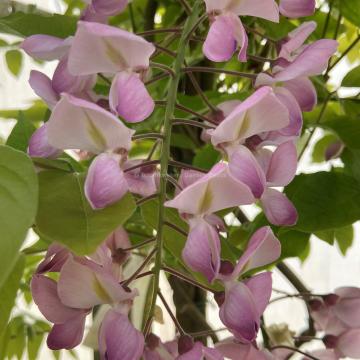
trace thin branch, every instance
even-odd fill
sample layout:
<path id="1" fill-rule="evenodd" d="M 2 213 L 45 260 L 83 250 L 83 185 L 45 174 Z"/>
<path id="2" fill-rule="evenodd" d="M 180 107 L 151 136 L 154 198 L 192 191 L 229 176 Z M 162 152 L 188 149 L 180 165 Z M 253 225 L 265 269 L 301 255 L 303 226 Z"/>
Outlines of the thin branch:
<path id="1" fill-rule="evenodd" d="M 135 249 L 138 249 L 152 243 L 156 240 L 156 237 L 151 237 L 153 238 L 149 238 L 149 239 L 135 245 L 124 249 L 120 249 L 123 251 L 131 251 Z"/>
<path id="2" fill-rule="evenodd" d="M 187 2 L 186 0 L 179 0 L 179 1 L 183 7 L 185 11 L 188 14 L 186 15 L 190 15 L 192 11 L 190 6 Z"/>
<path id="3" fill-rule="evenodd" d="M 98 73 L 98 76 L 105 82 L 110 85 L 112 84 L 111 80 L 110 80 L 105 76 L 101 73 Z"/>
<path id="4" fill-rule="evenodd" d="M 272 43 L 276 44 L 277 42 L 276 40 L 270 37 L 269 37 L 255 29 L 248 26 L 244 24 L 246 31 L 253 33 L 263 38 Z"/>
<path id="5" fill-rule="evenodd" d="M 186 237 L 188 236 L 188 233 L 176 225 L 170 222 L 166 221 L 164 221 L 164 225 L 165 225 L 173 229 L 179 233 L 180 234 L 181 234 Z"/>
<path id="6" fill-rule="evenodd" d="M 188 125 L 197 127 L 205 129 L 214 129 L 214 126 L 208 125 L 204 123 L 198 121 L 185 119 L 178 118 L 174 118 L 173 121 L 173 126 L 178 125 Z"/>
<path id="7" fill-rule="evenodd" d="M 182 69 L 185 73 L 190 72 L 197 72 L 214 73 L 225 74 L 233 76 L 251 79 L 256 79 L 257 75 L 256 74 L 234 71 L 223 69 L 208 67 L 187 67 Z"/>
<path id="8" fill-rule="evenodd" d="M 159 194 L 157 193 L 150 195 L 146 197 L 139 199 L 136 203 L 137 206 L 140 206 L 147 202 L 151 200 L 159 197 Z"/>
<path id="9" fill-rule="evenodd" d="M 182 32 L 182 28 L 160 28 L 162 29 L 157 29 L 140 32 L 135 35 L 141 36 L 145 36 L 144 37 L 158 34 L 169 33 L 180 33 Z"/>
<path id="10" fill-rule="evenodd" d="M 169 163 L 169 165 L 173 165 L 172 166 L 184 169 L 188 169 L 197 171 L 206 174 L 208 171 L 198 167 L 196 167 L 192 165 L 186 164 L 178 161 L 172 160 L 170 160 Z"/>
<path id="11" fill-rule="evenodd" d="M 180 191 L 184 190 L 182 188 L 176 180 L 176 178 L 175 180 L 172 176 L 168 175 L 167 174 L 167 179 L 170 183 L 174 185 L 174 187 L 180 190 Z"/>
<path id="12" fill-rule="evenodd" d="M 153 45 L 157 48 L 156 49 L 174 58 L 176 58 L 177 54 L 178 53 L 174 52 L 171 50 L 167 48 L 157 44 L 155 44 Z M 158 52 L 155 52 L 152 56 L 152 58 L 157 56 L 158 54 Z"/>
<path id="13" fill-rule="evenodd" d="M 156 150 L 161 141 L 159 140 L 157 140 L 154 144 L 149 153 L 147 157 L 147 161 L 150 161 Z"/>
<path id="14" fill-rule="evenodd" d="M 309 359 L 316 360 L 320 360 L 320 359 L 311 355 L 296 348 L 291 347 L 283 345 L 279 345 L 271 348 L 270 351 L 278 349 L 285 349 L 293 351 L 303 355 L 309 358 Z"/>
<path id="15" fill-rule="evenodd" d="M 148 276 L 153 275 L 153 271 L 146 271 L 146 272 L 138 274 L 134 279 L 131 280 L 133 281 L 139 279 L 143 277 L 144 277 Z M 123 281 L 119 284 L 123 285 L 126 283 L 124 282 L 129 280 L 124 280 L 126 281 Z"/>
<path id="16" fill-rule="evenodd" d="M 175 75 L 174 71 L 169 67 L 163 64 L 154 62 L 150 62 L 150 67 L 161 69 L 163 71 L 167 73 L 172 77 L 176 76 Z"/>
<path id="17" fill-rule="evenodd" d="M 131 140 L 135 140 L 150 139 L 162 139 L 164 138 L 163 134 L 159 133 L 147 133 L 143 134 L 134 135 Z"/>
<path id="18" fill-rule="evenodd" d="M 167 78 L 170 75 L 167 73 L 162 73 L 160 74 L 155 76 L 151 79 L 145 82 L 145 85 L 150 85 L 160 80 Z"/>
<path id="19" fill-rule="evenodd" d="M 149 161 L 145 161 L 143 162 L 128 168 L 124 170 L 125 173 L 140 168 L 155 165 L 157 165 L 161 162 L 158 160 L 151 160 Z"/>

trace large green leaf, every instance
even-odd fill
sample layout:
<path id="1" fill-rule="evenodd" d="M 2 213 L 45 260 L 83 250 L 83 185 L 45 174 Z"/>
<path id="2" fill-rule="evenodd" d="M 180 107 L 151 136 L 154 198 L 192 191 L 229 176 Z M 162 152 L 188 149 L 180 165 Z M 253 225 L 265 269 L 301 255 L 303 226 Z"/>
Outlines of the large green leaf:
<path id="1" fill-rule="evenodd" d="M 344 87 L 360 87 L 360 66 L 358 66 L 352 70 L 347 74 L 343 80 L 341 85 Z"/>
<path id="2" fill-rule="evenodd" d="M 20 12 L 17 12 L 6 17 L 0 18 L 0 33 L 5 33 L 23 37 L 27 37 L 36 34 L 45 34 L 63 38 L 75 34 L 77 18 L 73 17 L 55 14 L 50 16 L 35 14 L 28 14 Z"/>
<path id="3" fill-rule="evenodd" d="M 31 136 L 36 129 L 34 125 L 29 121 L 27 120 L 22 112 L 20 112 L 18 120 L 7 140 L 6 145 L 10 146 L 18 150 L 25 152 L 27 151 L 29 141 Z"/>
<path id="4" fill-rule="evenodd" d="M 3 333 L 9 319 L 10 313 L 15 301 L 16 296 L 19 286 L 20 281 L 23 273 L 24 268 L 25 260 L 24 256 L 20 256 L 13 270 L 4 283 L 0 289 L 1 293 L 0 312 L 0 334 Z"/>
<path id="5" fill-rule="evenodd" d="M 332 119 L 323 124 L 327 127 L 329 127 L 334 130 L 345 144 L 347 146 L 353 149 L 360 149 L 360 144 L 359 140 L 360 134 L 360 120 L 354 117 L 346 116 L 339 116 Z"/>
<path id="6" fill-rule="evenodd" d="M 297 176 L 291 184 L 286 188 L 286 193 L 297 209 L 299 214 L 299 219 L 295 228 L 301 231 L 312 232 L 339 228 L 351 224 L 360 219 L 360 183 L 353 178 L 343 173 L 330 172 L 319 172 L 312 174 L 304 174 Z"/>
<path id="7" fill-rule="evenodd" d="M 360 26 L 360 0 L 343 0 L 339 1 L 340 5 L 340 9 L 343 16 L 349 20 L 354 24 L 358 26 Z"/>
<path id="8" fill-rule="evenodd" d="M 77 254 L 89 254 L 96 250 L 97 246 L 114 230 L 121 225 L 131 216 L 135 209 L 135 203 L 133 197 L 129 194 L 125 195 L 120 201 L 102 210 L 93 210 L 88 203 L 84 195 L 83 189 L 84 183 L 84 175 L 80 174 L 54 170 L 44 171 L 39 174 L 39 208 L 36 220 L 36 227 L 39 234 L 46 240 L 62 243 Z"/>
<path id="9" fill-rule="evenodd" d="M 1 248 L 0 255 L 0 286 L 10 273 L 17 261 L 19 254 L 19 250 L 26 236 L 28 229 L 33 223 L 36 214 L 38 198 L 38 189 L 37 178 L 34 167 L 30 159 L 26 154 L 6 146 L 0 146 L 0 229 L 1 234 L 0 239 L 0 244 Z"/>

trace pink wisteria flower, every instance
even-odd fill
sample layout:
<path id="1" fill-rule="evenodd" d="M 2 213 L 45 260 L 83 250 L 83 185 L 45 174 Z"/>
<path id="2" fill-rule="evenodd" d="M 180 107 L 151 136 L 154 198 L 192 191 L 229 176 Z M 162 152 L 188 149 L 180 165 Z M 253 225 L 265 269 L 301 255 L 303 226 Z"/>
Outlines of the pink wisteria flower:
<path id="1" fill-rule="evenodd" d="M 279 9 L 281 14 L 287 17 L 292 18 L 296 18 L 301 17 L 308 16 L 312 15 L 315 11 L 316 1 L 314 0 L 280 0 Z"/>
<path id="2" fill-rule="evenodd" d="M 360 341 L 360 329 L 349 329 L 342 333 L 337 336 L 333 335 L 328 335 L 324 337 L 323 341 L 326 347 L 333 350 L 336 359 L 347 358 L 356 359 L 360 359 L 360 349 L 359 345 Z"/>
<path id="3" fill-rule="evenodd" d="M 281 247 L 280 243 L 273 233 L 270 227 L 262 227 L 255 232 L 251 238 L 244 253 L 240 258 L 235 266 L 227 261 L 223 262 L 220 271 L 218 278 L 224 285 L 226 291 L 216 294 L 215 298 L 220 306 L 220 318 L 224 324 L 234 335 L 236 339 L 244 343 L 250 343 L 254 341 L 260 326 L 260 318 L 268 303 L 272 292 L 272 281 L 270 272 L 264 272 L 244 280 L 238 282 L 238 277 L 243 275 L 249 271 L 270 264 L 279 258 L 281 253 Z"/>
<path id="4" fill-rule="evenodd" d="M 230 174 L 228 166 L 224 163 L 219 163 L 212 168 L 206 175 L 200 176 L 199 175 L 194 176 L 194 172 L 184 172 L 182 175 L 182 185 L 187 184 L 187 186 L 172 200 L 166 202 L 164 206 L 176 208 L 189 224 L 190 228 L 186 244 L 183 250 L 182 255 L 185 262 L 192 270 L 202 272 L 210 282 L 214 280 L 217 275 L 220 268 L 220 241 L 218 228 L 222 223 L 220 219 L 213 215 L 216 211 L 236 206 L 253 203 L 254 198 L 248 187 L 236 179 Z"/>
<path id="5" fill-rule="evenodd" d="M 118 28 L 102 24 L 80 21 L 70 49 L 68 66 L 71 74 L 78 76 L 94 75 L 98 73 L 115 74 L 110 91 L 109 98 L 110 107 L 113 112 L 119 115 L 125 120 L 129 122 L 137 122 L 142 121 L 148 117 L 153 111 L 155 105 L 144 84 L 141 79 L 148 69 L 150 56 L 154 53 L 155 47 L 150 43 L 138 36 Z M 98 56 L 92 56 L 95 52 Z"/>
<path id="6" fill-rule="evenodd" d="M 279 10 L 275 0 L 225 0 L 221 1 L 211 0 L 204 0 L 206 4 L 206 10 L 209 16 L 211 24 L 209 32 L 203 46 L 204 55 L 209 59 L 216 62 L 229 61 L 240 45 L 240 50 L 238 58 L 242 62 L 246 61 L 247 57 L 248 38 L 244 27 L 239 16 L 253 16 L 269 20 L 275 22 L 279 22 Z"/>
<path id="7" fill-rule="evenodd" d="M 126 7 L 128 3 L 128 0 L 83 0 L 94 13 L 103 16 L 107 17 L 109 16 L 113 16 L 123 11 Z"/>

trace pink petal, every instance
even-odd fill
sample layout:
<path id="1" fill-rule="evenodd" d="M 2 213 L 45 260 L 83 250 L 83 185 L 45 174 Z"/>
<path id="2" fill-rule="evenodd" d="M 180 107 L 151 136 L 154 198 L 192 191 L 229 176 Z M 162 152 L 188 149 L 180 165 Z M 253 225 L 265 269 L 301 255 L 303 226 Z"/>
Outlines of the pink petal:
<path id="1" fill-rule="evenodd" d="M 241 1 L 231 1 L 228 10 L 238 15 L 243 16 L 249 16 L 262 18 L 267 20 L 275 22 L 279 22 L 279 9 L 277 3 L 273 0 L 243 0 Z"/>
<path id="2" fill-rule="evenodd" d="M 53 280 L 43 275 L 35 274 L 31 281 L 31 291 L 33 299 L 35 303 L 39 308 L 39 309 L 46 319 L 53 323 L 58 324 L 64 323 L 71 320 L 79 315 L 84 313 L 84 310 L 75 309 L 64 305 L 61 301 L 58 295 L 57 288 L 57 283 Z"/>
<path id="3" fill-rule="evenodd" d="M 317 26 L 317 22 L 311 21 L 309 22 L 304 22 L 297 28 L 288 34 L 288 38 L 286 42 L 282 44 L 281 49 L 279 55 L 280 58 L 283 58 L 289 61 L 293 61 L 297 54 L 297 52 L 303 45 L 308 38 L 315 30 Z"/>
<path id="4" fill-rule="evenodd" d="M 49 246 L 45 258 L 38 266 L 36 270 L 36 274 L 43 274 L 47 272 L 59 272 L 66 261 L 70 254 L 70 251 L 62 246 L 54 243 Z"/>
<path id="5" fill-rule="evenodd" d="M 283 87 L 290 91 L 297 101 L 301 109 L 308 112 L 313 110 L 317 103 L 317 93 L 312 81 L 305 77 L 292 80 L 283 83 Z"/>
<path id="6" fill-rule="evenodd" d="M 210 29 L 203 46 L 203 52 L 206 57 L 212 61 L 218 62 L 222 62 L 230 60 L 236 50 L 237 46 L 237 42 L 234 34 L 234 30 L 235 22 L 233 16 L 218 16 L 215 20 L 211 25 Z"/>
<path id="7" fill-rule="evenodd" d="M 214 348 L 207 347 L 203 346 L 203 351 L 204 359 L 207 360 L 224 360 L 224 357 L 222 356 L 221 352 Z"/>
<path id="8" fill-rule="evenodd" d="M 85 325 L 86 314 L 82 314 L 65 323 L 61 324 L 55 324 L 49 334 L 47 339 L 47 343 L 48 347 L 52 350 L 68 349 L 72 349 L 81 343 L 83 337 Z"/>
<path id="9" fill-rule="evenodd" d="M 225 143 L 242 143 L 248 138 L 254 135 L 264 132 L 283 128 L 289 124 L 289 115 L 287 109 L 277 98 L 271 87 L 262 87 L 238 106 L 212 133 L 212 143 L 216 146 Z"/>
<path id="10" fill-rule="evenodd" d="M 252 203 L 254 199 L 250 189 L 245 185 L 234 178 L 229 172 L 227 165 L 223 163 L 219 163 L 212 168 L 209 173 L 194 183 L 183 190 L 172 200 L 166 202 L 165 206 L 177 208 L 181 213 L 194 214 L 210 214 L 220 210 L 239 205 Z"/>
<path id="11" fill-rule="evenodd" d="M 128 0 L 92 0 L 92 5 L 95 11 L 102 14 L 109 16 L 112 16 L 124 11 L 128 3 Z"/>
<path id="12" fill-rule="evenodd" d="M 252 269 L 264 266 L 271 263 L 275 261 L 280 257 L 281 253 L 281 245 L 278 239 L 277 239 L 269 226 L 264 226 L 256 231 L 252 236 L 249 242 L 245 251 L 239 260 L 235 267 L 234 271 L 232 275 L 236 277 L 243 273 Z"/>
<path id="13" fill-rule="evenodd" d="M 94 160 L 89 168 L 85 183 L 85 194 L 88 201 L 93 209 L 99 209 L 104 208 L 120 200 L 128 191 L 128 184 L 123 172 L 120 167 L 119 163 L 115 157 L 114 157 L 105 153 L 97 156 Z"/>
<path id="14" fill-rule="evenodd" d="M 47 123 L 45 123 L 34 132 L 31 137 L 29 141 L 28 154 L 32 157 L 38 157 L 54 159 L 58 157 L 62 152 L 62 150 L 57 149 L 50 145 L 48 141 L 47 128 Z"/>
<path id="15" fill-rule="evenodd" d="M 194 271 L 200 272 L 206 276 L 209 282 L 212 282 L 219 272 L 220 266 L 220 252 L 221 248 L 219 235 L 216 229 L 203 220 L 199 220 L 195 223 L 190 225 L 190 229 L 186 243 L 182 253 L 182 256 L 186 264 Z"/>
<path id="16" fill-rule="evenodd" d="M 84 260 L 81 262 L 70 257 L 61 269 L 58 285 L 58 293 L 62 302 L 68 306 L 81 309 L 86 308 L 90 308 L 97 305 L 104 304 L 110 304 L 131 299 L 137 294 L 134 292 L 126 292 L 119 283 L 117 278 L 110 273 L 106 272 L 101 266 L 90 260 Z"/>
<path id="17" fill-rule="evenodd" d="M 319 359 L 320 360 L 339 360 L 338 356 L 335 353 L 333 349 L 326 349 L 322 350 L 317 350 L 310 353 L 310 355 Z M 304 360 L 310 360 L 310 358 L 306 357 L 304 357 Z"/>
<path id="18" fill-rule="evenodd" d="M 271 296 L 272 290 L 272 274 L 269 272 L 265 272 L 254 276 L 249 279 L 244 281 L 245 285 L 249 288 L 252 294 L 259 314 L 263 314 L 269 302 Z"/>
<path id="19" fill-rule="evenodd" d="M 30 73 L 29 83 L 31 87 L 34 91 L 36 95 L 43 99 L 51 110 L 55 106 L 59 99 L 58 93 L 53 89 L 51 80 L 44 74 L 33 69 Z"/>
<path id="20" fill-rule="evenodd" d="M 339 337 L 336 347 L 336 349 L 340 351 L 344 356 L 345 357 L 356 359 L 360 358 L 360 329 L 352 329 L 347 331 Z"/>
<path id="21" fill-rule="evenodd" d="M 296 224 L 298 217 L 297 211 L 294 206 L 284 194 L 274 189 L 268 188 L 264 193 L 261 199 L 261 202 L 264 209 L 265 214 L 270 223 L 276 225 L 291 226 Z"/>
<path id="22" fill-rule="evenodd" d="M 63 39 L 47 35 L 38 34 L 40 35 L 33 35 L 27 38 L 22 42 L 21 47 L 27 54 L 36 59 L 49 61 L 53 60 L 60 59 L 68 52 L 71 44 L 72 38 Z"/>
<path id="23" fill-rule="evenodd" d="M 135 329 L 126 315 L 117 312 L 111 309 L 106 315 L 100 327 L 99 336 L 100 352 L 102 359 L 137 360 L 141 358 L 144 348 L 144 338 L 141 332 Z"/>
<path id="24" fill-rule="evenodd" d="M 346 287 L 348 288 L 340 288 L 336 290 L 336 294 L 340 296 L 340 298 L 333 308 L 333 311 L 336 316 L 348 326 L 352 328 L 360 327 L 360 289 L 358 288 Z"/>
<path id="25" fill-rule="evenodd" d="M 227 358 L 233 360 L 258 360 L 255 358 L 251 358 L 250 355 L 253 346 L 249 343 L 245 344 L 240 342 L 236 342 L 236 340 L 232 338 L 231 338 L 224 340 L 216 344 L 215 343 L 216 349 L 217 349 Z"/>
<path id="26" fill-rule="evenodd" d="M 79 149 L 95 153 L 100 153 L 109 150 L 114 150 L 123 148 L 128 150 L 131 146 L 131 137 L 134 132 L 121 123 L 117 117 L 95 104 L 75 97 L 64 93 L 55 107 L 48 122 L 48 132 L 49 142 L 51 145 L 60 149 Z"/>
<path id="27" fill-rule="evenodd" d="M 95 11 L 95 10 L 91 3 L 90 5 L 86 6 L 86 7 L 81 14 L 80 19 L 80 20 L 88 22 L 95 22 L 105 24 L 107 24 L 108 20 L 108 16 Z"/>
<path id="28" fill-rule="evenodd" d="M 194 170 L 190 170 L 182 169 L 180 175 L 178 179 L 178 183 L 181 188 L 184 189 L 189 186 L 193 184 L 199 180 L 204 176 L 204 173 Z"/>
<path id="29" fill-rule="evenodd" d="M 253 194 L 256 198 L 260 198 L 265 188 L 266 182 L 265 175 L 258 163 L 256 159 L 249 149 L 243 146 L 239 146 L 235 152 L 231 155 L 229 163 L 229 168 L 233 176 L 238 180 L 249 186 Z"/>
<path id="30" fill-rule="evenodd" d="M 144 84 L 140 79 L 138 74 L 133 73 L 121 72 L 116 75 L 113 81 L 110 89 L 109 100 L 110 107 L 112 111 L 122 117 L 126 121 L 134 123 L 143 121 L 150 116 L 154 109 L 155 105 Z"/>
<path id="31" fill-rule="evenodd" d="M 275 186 L 275 187 L 288 185 L 292 181 L 295 176 L 297 167 L 297 151 L 295 145 L 292 141 L 290 141 L 280 145 L 274 152 L 272 155 L 268 170 L 266 176 L 268 186 Z"/>
<path id="32" fill-rule="evenodd" d="M 116 73 L 127 69 L 140 70 L 149 67 L 149 59 L 155 50 L 155 47 L 141 37 L 121 29 L 107 25 L 97 23 L 80 21 L 78 24 L 78 28 L 73 41 L 69 56 L 69 71 L 74 75 L 84 75 L 95 74 L 100 72 L 111 73 Z"/>
<path id="33" fill-rule="evenodd" d="M 287 17 L 294 18 L 309 16 L 311 16 L 315 11 L 316 1 L 314 0 L 280 0 L 280 4 L 279 8 L 281 14 Z"/>
<path id="34" fill-rule="evenodd" d="M 127 248 L 131 246 L 131 244 L 128 233 L 126 231 L 122 226 L 120 226 L 112 233 L 110 235 L 106 240 L 106 244 L 113 254 L 117 249 L 123 249 Z"/>
<path id="35" fill-rule="evenodd" d="M 235 336 L 239 340 L 246 343 L 252 342 L 256 337 L 260 324 L 260 315 L 257 310 L 253 296 L 249 288 L 244 284 L 240 282 L 233 284 L 230 288 L 225 291 L 225 300 L 220 309 L 220 318 L 224 324 Z"/>
<path id="36" fill-rule="evenodd" d="M 300 55 L 291 63 L 280 71 L 276 73 L 275 77 L 276 81 L 287 81 L 301 77 L 305 77 L 319 75 L 327 68 L 329 59 L 336 51 L 339 43 L 335 40 L 323 39 L 317 41 L 310 45 L 306 46 Z"/>
<path id="37" fill-rule="evenodd" d="M 202 360 L 203 358 L 203 352 L 202 350 L 203 346 L 200 342 L 196 342 L 191 350 L 183 354 L 176 357 L 176 360 Z"/>

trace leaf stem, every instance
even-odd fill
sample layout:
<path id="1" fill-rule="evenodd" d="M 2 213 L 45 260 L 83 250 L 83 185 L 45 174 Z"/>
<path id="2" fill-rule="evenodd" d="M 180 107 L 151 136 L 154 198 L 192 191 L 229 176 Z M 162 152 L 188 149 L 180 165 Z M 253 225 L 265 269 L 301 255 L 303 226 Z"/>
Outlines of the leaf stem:
<path id="1" fill-rule="evenodd" d="M 123 249 L 121 250 L 126 251 L 132 251 L 132 250 L 140 248 L 145 246 L 149 244 L 154 242 L 156 239 L 156 237 L 151 237 L 153 238 L 150 238 L 142 242 L 130 247 Z"/>
<path id="2" fill-rule="evenodd" d="M 281 349 L 287 349 L 296 352 L 305 356 L 309 358 L 309 359 L 316 360 L 320 360 L 320 359 L 311 355 L 296 348 L 291 347 L 283 345 L 278 345 L 280 346 L 275 346 L 270 349 L 272 352 L 272 350 Z"/>
<path id="3" fill-rule="evenodd" d="M 256 74 L 234 71 L 223 69 L 208 67 L 186 67 L 182 70 L 186 73 L 191 72 L 195 72 L 216 73 L 225 74 L 229 75 L 234 76 L 251 79 L 256 79 Z"/>

